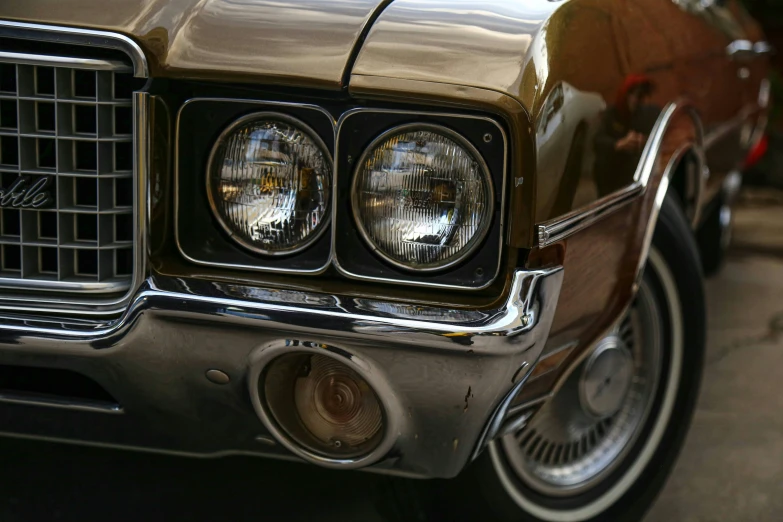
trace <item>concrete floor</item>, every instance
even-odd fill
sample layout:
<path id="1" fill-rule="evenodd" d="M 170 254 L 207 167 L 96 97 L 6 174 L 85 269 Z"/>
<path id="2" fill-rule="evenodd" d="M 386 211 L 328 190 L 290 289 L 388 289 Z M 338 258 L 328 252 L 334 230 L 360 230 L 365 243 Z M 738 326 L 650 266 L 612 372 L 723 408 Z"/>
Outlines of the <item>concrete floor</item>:
<path id="1" fill-rule="evenodd" d="M 668 483 L 645 522 L 778 521 L 783 517 L 783 361 L 783 256 L 783 198 L 777 193 L 752 192 L 745 195 L 737 217 L 732 254 L 722 273 L 707 284 L 709 333 L 706 369 L 700 398 L 692 427 L 680 458 Z"/>
<path id="2" fill-rule="evenodd" d="M 737 218 L 735 248 L 721 276 L 708 282 L 709 330 L 707 365 L 702 394 L 686 446 L 668 484 L 645 522 L 779 521 L 783 516 L 783 399 L 783 195 L 767 192 L 747 193 Z M 0 522 L 41 521 L 93 521 L 214 520 L 374 522 L 384 520 L 372 501 L 383 481 L 376 475 L 327 471 L 310 466 L 246 458 L 199 460 L 14 440 L 0 441 Z"/>

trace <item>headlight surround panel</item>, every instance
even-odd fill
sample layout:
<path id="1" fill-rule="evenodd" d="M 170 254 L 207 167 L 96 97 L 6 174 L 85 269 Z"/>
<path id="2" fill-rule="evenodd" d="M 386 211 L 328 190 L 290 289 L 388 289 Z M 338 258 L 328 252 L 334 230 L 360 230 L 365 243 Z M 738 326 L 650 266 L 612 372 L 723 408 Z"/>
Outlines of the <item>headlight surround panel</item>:
<path id="1" fill-rule="evenodd" d="M 322 274 L 370 282 L 458 290 L 482 290 L 491 287 L 500 272 L 504 230 L 506 171 L 510 153 L 507 135 L 501 120 L 474 113 L 453 113 L 424 111 L 413 108 L 352 108 L 336 100 L 318 100 L 318 105 L 300 102 L 224 97 L 200 97 L 194 92 L 184 96 L 177 112 L 174 193 L 175 241 L 180 254 L 190 262 L 211 268 L 311 276 Z M 427 271 L 396 266 L 379 256 L 362 236 L 352 212 L 351 193 L 356 164 L 371 142 L 392 129 L 406 124 L 429 125 L 445 128 L 465 141 L 484 163 L 490 174 L 493 197 L 490 221 L 481 241 L 472 246 L 468 255 L 444 266 Z M 333 159 L 331 220 L 316 240 L 301 251 L 279 256 L 264 255 L 241 246 L 226 232 L 214 215 L 209 203 L 206 187 L 209 155 L 222 132 L 243 116 L 260 112 L 281 113 L 302 122 L 325 144 Z"/>
<path id="2" fill-rule="evenodd" d="M 342 274 L 357 279 L 449 288 L 478 289 L 486 288 L 493 282 L 499 271 L 502 240 L 503 193 L 507 153 L 507 139 L 503 128 L 492 119 L 481 116 L 375 109 L 356 109 L 345 114 L 338 124 L 337 151 L 333 226 L 334 244 L 334 264 Z M 492 210 L 489 216 L 491 221 L 482 241 L 473 246 L 467 256 L 451 264 L 431 270 L 418 270 L 392 263 L 374 251 L 357 222 L 352 206 L 352 192 L 358 163 L 373 142 L 392 129 L 409 124 L 414 128 L 418 125 L 444 128 L 467 141 L 480 156 L 489 171 L 493 191 Z"/>
<path id="3" fill-rule="evenodd" d="M 204 98 L 190 100 L 181 107 L 177 123 L 177 147 L 176 240 L 181 253 L 192 262 L 210 266 L 274 272 L 312 274 L 322 273 L 328 267 L 331 249 L 330 223 L 325 223 L 318 235 L 301 248 L 283 255 L 264 255 L 242 246 L 227 233 L 224 226 L 214 214 L 205 187 L 210 165 L 210 155 L 223 132 L 244 117 L 257 113 L 275 113 L 292 118 L 289 123 L 300 122 L 324 145 L 330 157 L 334 155 L 334 120 L 327 111 L 316 106 L 278 102 L 258 102 L 241 100 Z"/>

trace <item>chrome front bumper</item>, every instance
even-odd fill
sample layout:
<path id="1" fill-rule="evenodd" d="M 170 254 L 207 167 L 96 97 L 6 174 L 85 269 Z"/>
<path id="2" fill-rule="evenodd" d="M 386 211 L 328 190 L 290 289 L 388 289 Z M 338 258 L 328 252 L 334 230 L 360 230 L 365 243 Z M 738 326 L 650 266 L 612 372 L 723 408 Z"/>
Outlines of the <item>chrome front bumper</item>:
<path id="1" fill-rule="evenodd" d="M 263 426 L 253 407 L 254 361 L 267 349 L 283 352 L 306 346 L 360 363 L 387 408 L 389 445 L 372 466 L 376 470 L 430 477 L 454 477 L 502 424 L 505 402 L 535 365 L 549 333 L 562 283 L 562 268 L 516 272 L 508 300 L 496 309 L 476 311 L 411 305 L 394 302 L 248 287 L 240 285 L 153 276 L 146 280 L 121 319 L 112 324 L 90 326 L 7 318 L 0 327 L 0 364 L 70 369 L 93 379 L 117 399 L 120 409 L 103 409 L 73 401 L 58 401 L 6 394 L 0 395 L 0 428 L 4 434 L 203 456 L 237 453 L 284 457 L 293 455 Z M 230 376 L 230 382 L 220 385 L 206 378 L 206 371 L 216 369 Z M 370 461 L 323 461 L 334 467 L 362 467 Z"/>

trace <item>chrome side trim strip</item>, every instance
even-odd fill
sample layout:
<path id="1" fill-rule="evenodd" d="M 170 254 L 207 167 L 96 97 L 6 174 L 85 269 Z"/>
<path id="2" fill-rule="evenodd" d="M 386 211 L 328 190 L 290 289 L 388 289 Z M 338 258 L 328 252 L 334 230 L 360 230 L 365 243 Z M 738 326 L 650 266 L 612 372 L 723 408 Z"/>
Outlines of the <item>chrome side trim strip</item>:
<path id="1" fill-rule="evenodd" d="M 726 122 L 712 129 L 703 139 L 703 144 L 704 150 L 708 150 L 712 148 L 720 142 L 724 138 L 741 126 L 750 118 L 757 109 L 751 106 L 745 106 L 737 116 Z"/>
<path id="2" fill-rule="evenodd" d="M 144 78 L 149 77 L 149 69 L 147 60 L 141 48 L 135 41 L 124 35 L 118 33 L 78 28 L 37 24 L 0 20 L 0 36 L 11 38 L 43 41 L 60 44 L 80 45 L 80 46 L 115 49 L 123 52 L 128 55 L 133 65 L 134 76 Z"/>
<path id="3" fill-rule="evenodd" d="M 539 247 L 545 247 L 563 240 L 599 221 L 623 207 L 642 193 L 644 188 L 640 182 L 635 182 L 625 188 L 598 200 L 588 207 L 573 212 L 563 217 L 538 225 L 538 241 Z"/>
<path id="4" fill-rule="evenodd" d="M 121 72 L 132 72 L 132 67 L 124 63 L 116 61 L 74 57 L 43 55 L 26 53 L 6 52 L 0 51 L 0 62 L 8 63 L 49 66 L 76 68 L 94 70 Z"/>
<path id="5" fill-rule="evenodd" d="M 637 196 L 644 192 L 655 165 L 656 153 L 660 147 L 664 135 L 664 131 L 676 109 L 676 104 L 669 104 L 663 111 L 646 144 L 642 153 L 642 157 L 634 176 L 634 182 L 630 185 L 603 198 L 584 208 L 537 226 L 539 247 L 545 247 L 565 239 L 617 211 L 629 203 Z"/>

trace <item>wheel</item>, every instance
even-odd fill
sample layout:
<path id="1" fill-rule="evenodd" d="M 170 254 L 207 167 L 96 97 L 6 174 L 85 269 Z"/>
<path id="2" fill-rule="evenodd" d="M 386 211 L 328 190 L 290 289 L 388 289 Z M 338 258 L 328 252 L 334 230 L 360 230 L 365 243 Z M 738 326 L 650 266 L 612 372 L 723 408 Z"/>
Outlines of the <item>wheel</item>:
<path id="1" fill-rule="evenodd" d="M 719 272 L 725 261 L 726 253 L 730 245 L 733 227 L 733 216 L 731 206 L 724 201 L 724 197 L 720 196 L 719 200 L 710 210 L 697 234 L 697 239 L 701 255 L 703 270 L 707 277 L 715 275 Z"/>
<path id="2" fill-rule="evenodd" d="M 699 257 L 688 223 L 674 199 L 667 198 L 662 208 L 646 270 L 636 298 L 615 329 L 602 340 L 553 397 L 521 431 L 492 442 L 489 449 L 452 481 L 407 482 L 407 494 L 397 496 L 398 502 L 411 508 L 399 519 L 486 522 L 573 522 L 641 519 L 663 485 L 683 444 L 699 390 L 705 344 L 705 303 Z"/>

